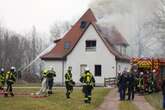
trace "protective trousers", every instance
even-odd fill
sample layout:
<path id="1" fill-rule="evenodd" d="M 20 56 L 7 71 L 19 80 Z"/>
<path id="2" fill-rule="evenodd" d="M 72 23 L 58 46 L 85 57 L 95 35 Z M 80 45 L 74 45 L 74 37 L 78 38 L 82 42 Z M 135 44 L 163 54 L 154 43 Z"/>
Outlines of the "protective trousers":
<path id="1" fill-rule="evenodd" d="M 53 78 L 48 78 L 48 94 L 52 94 L 53 82 Z"/>
<path id="2" fill-rule="evenodd" d="M 133 101 L 134 99 L 134 88 L 132 87 L 128 87 L 128 100 L 132 99 Z"/>
<path id="3" fill-rule="evenodd" d="M 86 103 L 90 103 L 91 101 L 92 96 L 91 98 L 92 92 L 92 86 L 90 85 L 85 85 L 83 86 L 84 98 L 84 102 Z"/>
<path id="4" fill-rule="evenodd" d="M 125 91 L 126 91 L 125 87 L 121 87 L 119 88 L 120 96 L 120 100 L 125 100 Z"/>
<path id="5" fill-rule="evenodd" d="M 165 109 L 165 95 L 163 95 L 163 110 Z"/>
<path id="6" fill-rule="evenodd" d="M 9 93 L 11 96 L 14 96 L 12 89 L 13 91 L 12 86 L 13 83 L 8 81 L 7 82 L 7 86 L 6 91 L 4 95 L 4 96 L 8 96 Z"/>
<path id="7" fill-rule="evenodd" d="M 5 90 L 3 89 L 5 82 L 4 81 L 0 81 L 0 90 Z"/>
<path id="8" fill-rule="evenodd" d="M 69 98 L 70 98 L 70 95 L 73 90 L 73 86 L 69 83 L 72 83 L 70 81 L 66 81 L 65 83 L 66 87 L 66 97 Z"/>

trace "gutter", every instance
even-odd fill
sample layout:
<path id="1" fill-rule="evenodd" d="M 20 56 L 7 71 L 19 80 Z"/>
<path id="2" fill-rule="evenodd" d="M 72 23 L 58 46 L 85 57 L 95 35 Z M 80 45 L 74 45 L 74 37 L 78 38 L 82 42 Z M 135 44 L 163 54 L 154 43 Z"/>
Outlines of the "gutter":
<path id="1" fill-rule="evenodd" d="M 62 86 L 64 86 L 64 60 L 62 60 Z"/>

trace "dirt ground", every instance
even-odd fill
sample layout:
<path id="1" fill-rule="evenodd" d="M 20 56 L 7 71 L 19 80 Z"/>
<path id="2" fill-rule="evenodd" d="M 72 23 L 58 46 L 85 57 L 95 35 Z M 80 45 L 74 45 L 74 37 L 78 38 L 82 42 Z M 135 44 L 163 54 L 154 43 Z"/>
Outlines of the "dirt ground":
<path id="1" fill-rule="evenodd" d="M 95 110 L 119 110 L 119 108 L 121 109 L 119 106 L 121 102 L 119 99 L 119 95 L 117 89 L 112 89 L 109 94 L 105 97 L 104 102 Z M 156 110 L 145 100 L 144 96 L 135 95 L 135 97 L 134 101 L 130 101 L 130 103 L 134 104 L 136 107 L 136 109 L 141 110 L 145 110 L 143 109 L 148 110 Z M 123 110 L 125 109 L 124 107 Z"/>

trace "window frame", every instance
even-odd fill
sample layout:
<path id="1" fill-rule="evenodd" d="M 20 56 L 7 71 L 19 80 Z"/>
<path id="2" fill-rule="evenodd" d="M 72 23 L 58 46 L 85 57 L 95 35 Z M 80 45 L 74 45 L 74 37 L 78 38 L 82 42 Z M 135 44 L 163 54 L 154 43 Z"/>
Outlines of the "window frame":
<path id="1" fill-rule="evenodd" d="M 95 77 L 102 77 L 102 65 L 101 64 L 97 64 L 95 65 L 94 66 L 94 73 Z M 99 72 L 97 72 L 96 67 L 100 66 L 98 67 L 100 67 L 99 70 Z M 98 73 L 99 73 L 99 74 L 98 75 Z"/>
<path id="2" fill-rule="evenodd" d="M 85 49 L 87 52 L 90 51 L 96 51 L 97 43 L 97 41 L 95 40 L 86 40 L 85 43 Z"/>

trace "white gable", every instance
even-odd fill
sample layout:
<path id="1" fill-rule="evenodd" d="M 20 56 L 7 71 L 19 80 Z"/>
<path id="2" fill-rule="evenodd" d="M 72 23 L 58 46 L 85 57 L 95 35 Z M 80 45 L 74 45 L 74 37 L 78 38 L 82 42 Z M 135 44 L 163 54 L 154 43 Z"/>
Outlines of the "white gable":
<path id="1" fill-rule="evenodd" d="M 77 81 L 75 82 L 79 81 L 80 75 L 80 69 L 81 71 L 80 65 L 84 65 L 84 64 L 88 65 L 88 66 L 93 74 L 94 74 L 94 68 L 97 64 L 102 66 L 102 76 L 100 77 L 95 77 L 96 79 L 96 83 L 102 83 L 104 82 L 104 78 L 113 77 L 115 77 L 116 73 L 116 65 L 115 56 L 109 51 L 100 37 L 93 26 L 94 25 L 90 25 L 84 34 L 75 47 L 72 51 L 67 57 L 66 66 L 72 66 L 73 68 L 73 79 Z M 86 51 L 85 44 L 86 40 L 96 40 L 96 51 Z"/>

